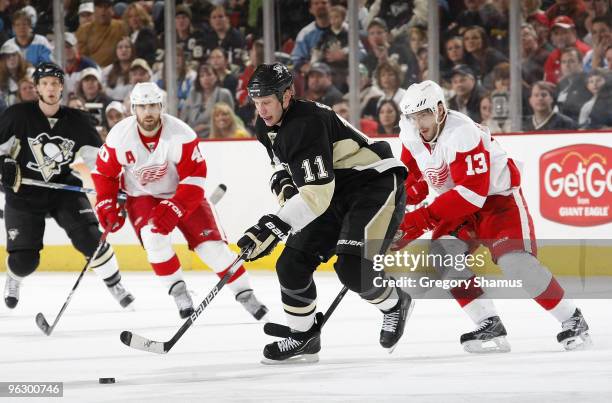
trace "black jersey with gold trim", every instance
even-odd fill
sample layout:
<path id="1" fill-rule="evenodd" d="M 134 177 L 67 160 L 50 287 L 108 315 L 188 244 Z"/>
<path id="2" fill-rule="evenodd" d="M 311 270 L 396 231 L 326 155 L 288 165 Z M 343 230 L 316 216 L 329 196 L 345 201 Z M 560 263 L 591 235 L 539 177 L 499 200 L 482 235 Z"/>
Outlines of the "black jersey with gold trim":
<path id="1" fill-rule="evenodd" d="M 50 117 L 45 116 L 36 102 L 24 102 L 9 107 L 0 117 L 0 155 L 8 155 L 15 159 L 19 164 L 22 177 L 44 181 L 80 185 L 80 180 L 73 175 L 70 166 L 83 146 L 98 148 L 102 145 L 102 141 L 96 130 L 90 115 L 86 112 L 62 106 L 54 116 Z M 43 193 L 47 193 L 51 190 L 30 186 L 21 186 L 17 194 L 20 198 L 39 199 Z M 7 193 L 7 200 L 15 195 L 11 189 L 4 189 Z"/>
<path id="2" fill-rule="evenodd" d="M 278 170 L 281 166 L 290 173 L 303 201 L 309 208 L 305 210 L 303 206 L 285 206 L 280 216 L 287 219 L 293 227 L 300 227 L 323 213 L 329 205 L 335 193 L 340 192 L 347 186 L 354 186 L 371 181 L 382 173 L 397 172 L 400 178 L 405 178 L 406 169 L 402 162 L 393 156 L 390 145 L 384 141 L 373 141 L 331 110 L 328 106 L 315 102 L 303 100 L 292 100 L 280 125 L 267 127 L 259 116 L 256 123 L 256 134 L 258 139 L 266 148 L 273 164 Z"/>

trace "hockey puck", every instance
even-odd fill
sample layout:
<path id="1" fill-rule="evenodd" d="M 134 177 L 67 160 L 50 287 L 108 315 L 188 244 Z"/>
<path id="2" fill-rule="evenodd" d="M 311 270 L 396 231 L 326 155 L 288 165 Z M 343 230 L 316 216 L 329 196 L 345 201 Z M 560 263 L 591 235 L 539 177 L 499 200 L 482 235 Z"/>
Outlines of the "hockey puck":
<path id="1" fill-rule="evenodd" d="M 114 384 L 115 382 L 115 378 L 99 378 L 99 383 L 102 384 Z"/>

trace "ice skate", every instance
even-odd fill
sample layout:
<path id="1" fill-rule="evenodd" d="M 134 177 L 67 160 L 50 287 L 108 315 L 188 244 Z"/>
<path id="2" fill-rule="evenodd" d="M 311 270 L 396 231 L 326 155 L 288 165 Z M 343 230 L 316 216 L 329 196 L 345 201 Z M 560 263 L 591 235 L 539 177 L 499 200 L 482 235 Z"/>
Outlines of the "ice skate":
<path id="1" fill-rule="evenodd" d="M 577 308 L 572 317 L 562 323 L 562 331 L 557 336 L 558 342 L 563 345 L 564 349 L 569 351 L 587 348 L 592 345 L 592 341 L 588 332 L 589 328 L 579 308 Z"/>
<path id="2" fill-rule="evenodd" d="M 15 308 L 17 304 L 19 299 L 20 281 L 14 278 L 7 272 L 6 279 L 4 295 L 5 303 L 8 308 L 13 309 Z"/>
<path id="3" fill-rule="evenodd" d="M 182 280 L 175 283 L 170 289 L 169 294 L 173 296 L 176 304 L 179 310 L 180 317 L 184 319 L 190 316 L 194 312 L 192 299 L 187 290 L 185 282 Z"/>
<path id="4" fill-rule="evenodd" d="M 414 306 L 414 302 L 409 294 L 406 293 L 399 288 L 396 288 L 399 299 L 398 304 L 388 312 L 384 313 L 383 323 L 380 335 L 380 343 L 383 348 L 387 349 L 389 353 L 392 353 L 403 334 L 406 321 L 407 321 L 410 316 Z"/>
<path id="5" fill-rule="evenodd" d="M 131 293 L 124 288 L 120 281 L 114 285 L 109 287 L 108 288 L 110 292 L 123 308 L 127 308 L 132 304 L 135 299 Z"/>
<path id="6" fill-rule="evenodd" d="M 478 354 L 497 353 L 511 352 L 511 347 L 505 337 L 507 334 L 506 330 L 499 316 L 493 316 L 483 320 L 475 330 L 461 335 L 460 340 L 463 347 L 466 352 Z"/>
<path id="7" fill-rule="evenodd" d="M 272 365 L 300 363 L 313 363 L 318 362 L 318 353 L 321 349 L 320 336 L 320 330 L 319 326 L 316 322 L 307 332 L 292 332 L 284 339 L 269 344 L 264 347 L 262 364 Z"/>
<path id="8" fill-rule="evenodd" d="M 236 299 L 245 309 L 248 312 L 258 321 L 263 319 L 264 322 L 268 322 L 267 314 L 269 310 L 266 306 L 257 299 L 252 289 L 248 289 L 240 292 L 236 295 Z"/>

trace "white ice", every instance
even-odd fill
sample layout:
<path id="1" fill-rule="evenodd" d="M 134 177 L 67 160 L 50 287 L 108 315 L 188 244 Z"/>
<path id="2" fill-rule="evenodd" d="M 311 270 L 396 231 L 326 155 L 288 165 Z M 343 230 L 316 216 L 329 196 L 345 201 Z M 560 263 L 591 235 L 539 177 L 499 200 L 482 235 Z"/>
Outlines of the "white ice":
<path id="1" fill-rule="evenodd" d="M 168 354 L 158 355 L 130 349 L 119 341 L 121 330 L 131 330 L 146 337 L 162 341 L 170 338 L 181 324 L 174 304 L 151 273 L 124 273 L 124 283 L 136 295 L 137 306 L 134 312 L 121 311 L 96 275 L 89 274 L 85 277 L 54 333 L 48 338 L 35 326 L 34 317 L 39 310 L 52 322 L 76 278 L 77 273 L 36 273 L 26 280 L 18 307 L 11 312 L 2 304 L 0 311 L 0 381 L 64 382 L 64 401 L 99 402 L 313 401 L 512 402 L 583 402 L 612 402 L 612 300 L 582 300 L 578 302 L 590 324 L 594 347 L 589 351 L 563 352 L 555 337 L 561 326 L 531 300 L 501 300 L 497 305 L 508 330 L 513 352 L 501 355 L 476 356 L 465 353 L 457 341 L 461 333 L 472 329 L 472 325 L 453 300 L 419 300 L 400 343 L 391 356 L 378 345 L 378 335 L 382 319 L 378 311 L 349 293 L 324 329 L 319 364 L 267 367 L 259 363 L 263 346 L 272 341 L 233 299 L 228 289 L 224 289 Z M 251 272 L 252 282 L 260 298 L 271 307 L 274 318 L 283 321 L 278 283 L 273 273 Z M 333 273 L 316 273 L 320 309 L 324 309 L 342 287 Z M 196 304 L 218 279 L 210 273 L 186 272 L 187 285 L 197 293 Z M 115 377 L 116 384 L 98 384 L 99 377 Z"/>

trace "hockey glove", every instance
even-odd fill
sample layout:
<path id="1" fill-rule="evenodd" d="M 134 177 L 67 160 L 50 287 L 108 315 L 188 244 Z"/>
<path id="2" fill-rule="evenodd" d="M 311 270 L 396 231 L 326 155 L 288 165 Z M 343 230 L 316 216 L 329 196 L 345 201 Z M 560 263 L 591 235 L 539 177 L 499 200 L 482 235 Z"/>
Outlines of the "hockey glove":
<path id="1" fill-rule="evenodd" d="M 270 182 L 270 188 L 273 193 L 277 198 L 281 207 L 292 197 L 299 193 L 297 188 L 294 184 L 290 175 L 287 171 L 283 169 L 275 172 L 271 177 Z"/>
<path id="2" fill-rule="evenodd" d="M 121 210 L 119 208 L 115 199 L 111 198 L 107 198 L 99 201 L 95 206 L 96 213 L 98 217 L 100 223 L 104 229 L 111 232 L 115 232 L 119 230 L 124 224 L 125 220 L 125 216 L 121 214 Z"/>
<path id="3" fill-rule="evenodd" d="M 287 237 L 291 228 L 290 226 L 275 215 L 269 214 L 262 217 L 257 224 L 246 230 L 244 235 L 238 240 L 237 244 L 243 251 L 252 248 L 252 250 L 245 259 L 247 261 L 253 261 L 258 259 L 271 253 L 280 240 Z"/>
<path id="4" fill-rule="evenodd" d="M 176 226 L 181 218 L 185 215 L 185 211 L 177 202 L 171 199 L 161 201 L 154 209 L 151 216 L 151 220 L 153 227 L 152 232 L 159 233 L 165 235 L 170 233 Z"/>
<path id="5" fill-rule="evenodd" d="M 0 172 L 2 184 L 6 187 L 11 188 L 15 192 L 17 192 L 19 188 L 21 183 L 21 179 L 20 168 L 16 160 L 13 159 L 8 156 L 0 156 Z"/>
<path id="6" fill-rule="evenodd" d="M 427 207 L 423 207 L 415 210 L 415 211 L 406 213 L 403 220 L 396 233 L 390 249 L 396 251 L 401 249 L 414 240 L 417 239 L 427 231 L 434 229 L 440 221 L 432 217 Z"/>
<path id="7" fill-rule="evenodd" d="M 429 191 L 429 187 L 427 182 L 423 180 L 416 180 L 411 176 L 405 181 L 406 196 L 406 200 L 407 204 L 412 205 L 416 205 L 422 202 L 427 196 Z"/>

